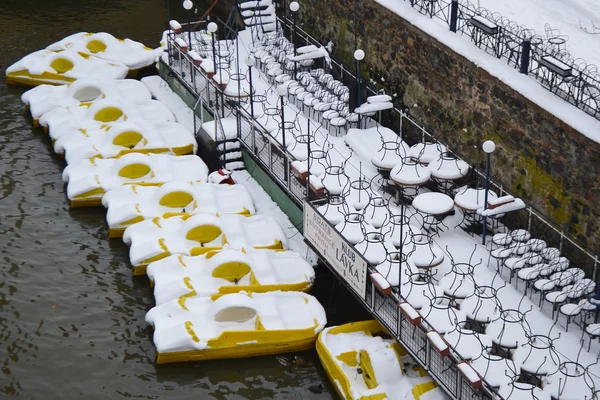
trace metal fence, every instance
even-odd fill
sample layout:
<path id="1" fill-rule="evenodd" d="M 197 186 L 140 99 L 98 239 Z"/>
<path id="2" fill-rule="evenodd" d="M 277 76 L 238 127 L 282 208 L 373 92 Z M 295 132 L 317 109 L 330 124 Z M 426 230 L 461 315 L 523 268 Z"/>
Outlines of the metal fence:
<path id="1" fill-rule="evenodd" d="M 455 349 L 450 349 L 448 354 L 442 354 L 433 346 L 427 337 L 427 333 L 436 329 L 422 316 L 418 322 L 411 320 L 401 311 L 400 304 L 406 302 L 398 290 L 385 297 L 366 276 L 366 294 L 364 298 L 355 291 L 350 285 L 346 285 L 348 289 L 407 351 L 417 362 L 422 365 L 444 390 L 456 400 L 489 400 L 501 398 L 490 385 L 483 380 L 482 388 L 475 388 L 459 371 L 456 365 L 464 359 Z M 332 235 L 339 235 L 341 240 L 345 240 L 318 211 L 316 207 L 321 200 L 305 201 L 304 207 L 311 207 L 316 214 L 322 219 L 321 223 L 331 226 Z M 367 274 L 376 272 L 370 265 Z M 340 281 L 346 282 L 333 268 Z"/>
<path id="2" fill-rule="evenodd" d="M 238 139 L 242 147 L 285 191 L 293 201 L 301 207 L 314 207 L 313 202 L 305 201 L 310 190 L 294 176 L 292 165 L 294 158 L 283 145 L 273 138 L 265 128 L 255 121 L 245 108 L 238 102 L 225 102 L 216 85 L 194 64 L 194 60 L 174 45 L 175 36 L 169 37 L 168 50 L 168 60 L 171 70 L 196 98 L 196 106 L 202 106 L 200 116 L 196 116 L 200 123 L 214 122 L 218 128 L 216 132 L 217 139 L 226 137 L 219 119 L 225 114 L 234 115 L 237 120 Z M 485 384 L 480 388 L 475 388 L 459 371 L 456 365 L 464 358 L 451 348 L 448 355 L 439 353 L 427 338 L 427 333 L 434 328 L 423 318 L 417 325 L 401 312 L 400 304 L 406 301 L 399 292 L 393 292 L 386 297 L 376 289 L 371 281 L 367 278 L 365 298 L 359 297 L 355 291 L 351 291 L 383 325 L 455 400 L 470 399 L 495 399 L 499 397 L 489 385 Z M 536 237 L 545 236 L 551 245 L 555 243 L 570 257 L 580 257 L 583 263 L 591 265 L 591 272 L 595 279 L 599 258 L 589 253 L 562 231 L 556 228 L 531 207 L 523 211 L 514 213 L 502 223 L 509 227 L 527 227 Z M 366 117 L 362 122 L 363 126 L 374 126 L 380 122 L 395 130 L 408 144 L 426 141 L 439 142 L 427 130 L 412 119 L 407 112 L 395 108 L 379 115 L 378 121 Z M 331 72 L 336 78 L 346 82 L 356 80 L 355 74 L 333 59 Z M 315 39 L 298 28 L 297 33 L 305 43 L 319 45 Z M 500 196 L 507 193 L 502 186 L 492 182 L 492 187 Z M 474 167 L 474 179 L 483 179 L 483 173 Z M 376 94 L 375 89 L 368 85 L 368 94 Z M 204 118 L 204 111 L 213 115 L 214 119 Z"/>
<path id="3" fill-rule="evenodd" d="M 558 225 L 547 219 L 542 212 L 529 205 L 526 209 L 510 212 L 502 220 L 500 226 L 510 229 L 526 228 L 535 237 L 546 240 L 549 247 L 555 247 L 561 250 L 561 254 L 570 259 L 572 265 L 580 267 L 585 271 L 587 276 L 595 280 L 600 279 L 600 261 L 597 254 L 590 252 L 584 245 Z M 420 142 L 433 142 L 447 145 L 444 140 L 437 138 L 422 125 L 411 117 L 409 110 L 395 108 L 378 114 L 375 118 L 365 118 L 362 123 L 362 128 L 374 126 L 379 123 L 399 133 L 400 137 L 410 145 Z M 356 72 L 349 69 L 343 64 L 332 58 L 330 74 L 350 87 L 356 87 Z M 296 33 L 294 37 L 297 46 L 313 44 L 317 46 L 321 45 L 316 39 L 296 25 Z M 511 195 L 518 197 L 505 188 L 501 183 L 491 180 L 490 187 L 498 196 Z M 471 181 L 485 182 L 485 171 L 477 166 L 470 163 L 472 171 Z M 367 96 L 379 94 L 379 90 L 369 83 L 363 80 L 361 86 L 366 87 Z M 285 30 L 292 32 L 292 21 L 280 19 L 280 23 Z M 459 150 L 451 149 L 453 153 L 462 158 L 468 160 Z M 421 2 L 414 0 L 415 5 Z M 443 0 L 434 2 L 440 4 Z"/>
<path id="4" fill-rule="evenodd" d="M 547 25 L 544 37 L 498 14 L 477 6 L 465 0 L 408 0 L 413 8 L 423 15 L 441 20 L 447 25 L 449 30 L 470 37 L 474 44 L 496 58 L 501 59 L 520 72 L 531 76 L 547 89 L 595 118 L 600 120 L 600 73 L 595 65 L 587 64 L 583 59 L 574 59 L 566 49 L 566 37 Z"/>

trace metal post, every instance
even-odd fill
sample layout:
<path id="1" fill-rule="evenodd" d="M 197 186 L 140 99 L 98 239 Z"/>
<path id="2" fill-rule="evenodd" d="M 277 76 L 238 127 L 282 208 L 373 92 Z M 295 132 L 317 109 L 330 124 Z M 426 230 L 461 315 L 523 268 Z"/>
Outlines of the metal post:
<path id="1" fill-rule="evenodd" d="M 531 40 L 529 39 L 525 39 L 522 41 L 521 48 L 520 66 L 519 71 L 521 74 L 525 74 L 527 75 L 529 71 L 530 56 L 531 48 Z"/>
<path id="2" fill-rule="evenodd" d="M 212 43 L 213 63 L 213 77 L 216 73 L 217 66 L 216 59 L 215 36 L 215 35 L 214 31 L 211 35 L 212 39 Z M 218 93 L 216 85 L 215 86 L 215 102 L 217 102 L 218 97 Z M 213 106 L 214 113 L 218 112 L 218 106 Z M 216 132 L 215 130 L 215 134 L 216 136 Z"/>
<path id="3" fill-rule="evenodd" d="M 310 161 L 311 163 L 310 157 L 311 153 L 310 142 L 311 142 L 310 138 L 310 120 L 311 119 L 307 118 L 307 129 L 308 127 L 307 134 L 308 138 L 307 149 L 307 175 L 306 192 L 306 196 L 309 197 L 310 193 Z"/>
<path id="4" fill-rule="evenodd" d="M 485 214 L 485 210 L 487 210 L 488 195 L 489 189 L 490 162 L 491 154 L 486 152 L 486 182 L 485 189 L 484 206 L 483 227 L 482 240 L 482 244 L 485 245 L 486 243 L 486 237 L 487 219 L 487 215 Z"/>
<path id="5" fill-rule="evenodd" d="M 360 107 L 361 97 L 360 85 L 361 83 L 360 62 L 357 58 L 356 63 L 356 69 L 357 89 L 357 98 L 356 102 L 357 106 L 356 108 Z M 358 114 L 358 128 L 362 127 L 361 126 L 361 114 Z"/>
<path id="6" fill-rule="evenodd" d="M 252 65 L 248 66 L 249 79 L 250 91 L 250 104 L 251 116 L 254 122 L 254 113 L 253 94 L 253 90 L 252 71 Z"/>
<path id="7" fill-rule="evenodd" d="M 287 155 L 286 148 L 286 136 L 285 129 L 284 106 L 284 96 L 280 96 L 281 102 L 281 120 L 282 140 L 283 152 L 284 170 L 285 182 L 289 182 L 288 171 Z"/>
<path id="8" fill-rule="evenodd" d="M 296 38 L 297 32 L 296 34 L 296 30 L 297 24 L 296 26 L 297 20 L 297 11 L 293 13 L 293 27 L 292 44 L 294 48 L 294 57 L 298 56 L 297 55 Z M 297 62 L 298 61 L 294 60 L 294 79 L 297 79 Z"/>
<path id="9" fill-rule="evenodd" d="M 450 17 L 450 29 L 453 33 L 457 31 L 458 9 L 458 0 L 452 0 L 451 4 Z"/>
<path id="10" fill-rule="evenodd" d="M 188 34 L 189 50 L 192 50 L 191 30 L 191 18 L 190 16 L 190 21 L 188 21 Z"/>

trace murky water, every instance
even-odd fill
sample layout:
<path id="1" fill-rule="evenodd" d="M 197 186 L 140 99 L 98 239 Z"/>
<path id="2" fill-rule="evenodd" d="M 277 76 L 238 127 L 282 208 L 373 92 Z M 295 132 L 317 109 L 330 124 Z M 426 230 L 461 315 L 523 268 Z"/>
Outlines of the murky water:
<path id="1" fill-rule="evenodd" d="M 164 398 L 191 399 L 270 399 L 326 399 L 335 397 L 314 351 L 301 353 L 307 365 L 284 368 L 273 356 L 241 360 L 155 365 L 151 333 L 144 321 L 145 312 L 153 306 L 152 293 L 145 278 L 132 278 L 129 267 L 127 248 L 119 241 L 108 241 L 103 209 L 69 209 L 60 175 L 66 163 L 52 153 L 49 140 L 42 130 L 33 128 L 19 97 L 27 89 L 7 86 L 1 78 L 0 86 L 0 395 L 15 395 L 27 399 L 112 399 L 124 397 L 155 399 Z M 69 34 L 80 31 L 107 31 L 119 37 L 130 37 L 152 46 L 156 45 L 167 19 L 163 0 L 54 0 L 2 0 L 0 8 L 0 74 L 12 62 Z M 338 323 L 367 317 L 364 312 L 339 285 L 332 291 L 333 279 L 326 271 L 319 271 L 314 292 L 327 309 L 330 322 Z M 312 393 L 309 387 L 324 384 L 323 394 Z"/>

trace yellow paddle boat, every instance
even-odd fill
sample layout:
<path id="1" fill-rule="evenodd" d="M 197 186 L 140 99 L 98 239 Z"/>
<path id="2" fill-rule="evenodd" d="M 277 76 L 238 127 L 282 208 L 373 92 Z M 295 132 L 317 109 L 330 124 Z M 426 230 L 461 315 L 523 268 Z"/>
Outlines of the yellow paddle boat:
<path id="1" fill-rule="evenodd" d="M 243 251 L 225 248 L 220 251 L 214 251 L 197 256 L 172 255 L 148 265 L 146 273 L 154 286 L 154 296 L 157 305 L 185 296 L 190 297 L 207 296 L 244 291 L 256 293 L 275 291 L 308 291 L 313 285 L 315 274 L 313 267 L 297 253 L 290 251 L 279 251 L 249 248 Z"/>
<path id="2" fill-rule="evenodd" d="M 114 158 L 130 153 L 186 155 L 195 154 L 197 147 L 195 136 L 191 131 L 181 124 L 173 122 L 150 123 L 140 119 L 130 119 L 126 121 L 115 123 L 107 127 L 84 131 L 80 130 L 72 131 L 61 136 L 54 142 L 54 150 L 59 155 L 63 155 L 68 165 L 81 159 L 98 158 Z"/>
<path id="3" fill-rule="evenodd" d="M 82 207 L 101 206 L 103 195 L 110 190 L 126 184 L 133 184 L 156 185 L 171 181 L 196 182 L 205 182 L 208 175 L 208 167 L 198 156 L 178 156 L 159 154 L 148 154 L 130 153 L 115 159 L 100 159 L 96 158 L 81 160 L 66 167 L 63 172 L 63 181 L 67 182 L 67 196 L 73 208 Z"/>
<path id="4" fill-rule="evenodd" d="M 39 119 L 46 113 L 58 107 L 67 107 L 86 106 L 95 101 L 107 98 L 120 99 L 126 104 L 131 103 L 146 102 L 152 99 L 151 93 L 145 84 L 137 80 L 131 79 L 109 80 L 103 80 L 91 78 L 81 78 L 70 84 L 57 86 L 45 84 L 33 88 L 22 94 L 21 99 L 30 112 L 35 126 L 39 126 Z"/>
<path id="5" fill-rule="evenodd" d="M 88 103 L 82 103 L 77 106 L 58 107 L 42 115 L 39 119 L 39 123 L 50 136 L 53 142 L 62 136 L 77 131 L 86 134 L 95 130 L 106 130 L 117 124 L 132 120 L 143 120 L 149 123 L 175 122 L 175 117 L 168 107 L 159 101 L 153 100 L 140 101 L 135 103 L 125 103 L 123 99 L 104 98 Z"/>
<path id="6" fill-rule="evenodd" d="M 105 60 L 124 64 L 129 70 L 129 76 L 135 76 L 140 69 L 151 65 L 156 62 L 163 51 L 162 47 L 154 49 L 147 47 L 139 42 L 128 39 L 119 39 L 108 33 L 103 32 L 95 33 L 80 32 L 71 35 L 49 46 L 45 49 L 59 52 L 68 50 Z"/>
<path id="7" fill-rule="evenodd" d="M 407 353 L 385 330 L 376 320 L 356 322 L 328 328 L 320 333 L 315 346 L 322 364 L 341 399 L 349 400 L 418 399 L 427 392 L 427 399 L 449 399 L 437 386 L 421 367 L 417 366 Z"/>
<path id="8" fill-rule="evenodd" d="M 307 350 L 313 348 L 316 337 L 326 324 L 326 315 L 324 309 L 314 297 L 301 292 L 270 292 L 266 293 L 238 293 L 219 295 L 208 297 L 184 297 L 164 303 L 153 308 L 146 314 L 146 321 L 154 327 L 153 340 L 156 348 L 158 364 L 166 363 L 215 359 L 241 358 Z"/>
<path id="9" fill-rule="evenodd" d="M 128 227 L 123 234 L 123 241 L 130 246 L 130 259 L 133 269 L 134 275 L 144 275 L 148 264 L 175 254 L 194 256 L 221 249 L 226 245 L 233 249 L 240 250 L 250 248 L 277 249 L 285 249 L 287 245 L 287 240 L 281 227 L 271 216 L 259 215 L 246 217 L 235 214 L 227 214 L 219 216 L 204 214 L 177 216 L 169 218 L 157 218 L 145 220 Z"/>
<path id="10" fill-rule="evenodd" d="M 6 79 L 8 83 L 29 86 L 36 86 L 41 84 L 64 85 L 81 78 L 95 78 L 103 80 L 124 79 L 128 73 L 128 68 L 122 63 L 106 60 L 69 50 L 58 52 L 45 49 L 29 54 L 6 69 Z"/>
<path id="11" fill-rule="evenodd" d="M 157 186 L 131 185 L 122 186 L 108 191 L 102 199 L 103 205 L 108 208 L 106 219 L 109 227 L 109 238 L 121 237 L 125 229 L 132 224 L 148 219 L 159 217 L 166 218 L 188 214 L 241 214 L 247 216 L 254 214 L 255 209 L 249 193 L 243 185 L 233 185 L 202 183 L 191 183 L 173 181 Z"/>

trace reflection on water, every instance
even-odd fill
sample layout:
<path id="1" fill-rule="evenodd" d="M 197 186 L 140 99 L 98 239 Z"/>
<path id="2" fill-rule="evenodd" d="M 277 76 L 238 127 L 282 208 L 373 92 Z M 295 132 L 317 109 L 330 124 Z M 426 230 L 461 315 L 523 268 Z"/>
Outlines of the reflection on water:
<path id="1" fill-rule="evenodd" d="M 151 334 L 144 320 L 145 313 L 153 304 L 151 291 L 145 279 L 132 278 L 129 267 L 127 248 L 119 241 L 108 241 L 103 209 L 69 209 L 60 173 L 65 162 L 52 153 L 49 140 L 42 130 L 33 128 L 20 100 L 23 88 L 7 87 L 2 79 L 0 84 L 0 261 L 0 394 L 19 395 L 25 398 L 67 399 L 85 396 L 88 400 L 127 397 L 154 399 L 174 395 L 179 399 L 220 398 L 224 399 L 263 398 L 295 399 L 330 398 L 334 395 L 314 351 L 300 354 L 304 362 L 284 366 L 273 356 L 241 360 L 163 365 L 155 365 Z M 1 0 L 0 24 L 3 28 L 3 44 L 0 59 L 1 73 L 12 62 L 69 34 L 80 31 L 108 31 L 120 37 L 129 37 L 156 46 L 166 19 L 163 0 L 88 0 L 84 2 L 72 0 L 42 1 Z M 314 291 L 327 308 L 331 323 L 363 318 L 367 315 L 356 305 L 353 311 L 344 315 L 337 311 L 343 305 L 354 304 L 339 284 L 333 292 L 331 276 L 321 271 Z M 308 388 L 324 384 L 323 394 L 312 393 Z"/>

